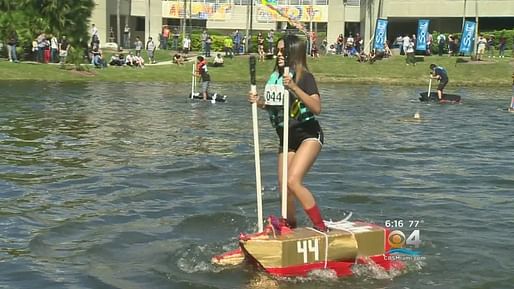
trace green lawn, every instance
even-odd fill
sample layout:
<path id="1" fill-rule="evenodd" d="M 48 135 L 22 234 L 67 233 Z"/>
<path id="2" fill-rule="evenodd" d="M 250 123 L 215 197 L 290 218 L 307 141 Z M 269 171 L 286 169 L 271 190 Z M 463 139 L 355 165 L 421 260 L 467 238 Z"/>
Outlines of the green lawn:
<path id="1" fill-rule="evenodd" d="M 316 59 L 309 59 L 309 67 L 319 82 L 330 82 L 391 85 L 424 85 L 428 84 L 429 64 L 434 63 L 444 66 L 448 70 L 451 86 L 512 86 L 513 62 L 511 58 L 494 58 L 479 62 L 471 61 L 467 58 L 462 58 L 443 56 L 418 57 L 417 66 L 406 66 L 404 56 L 395 56 L 371 64 L 365 63 L 359 63 L 353 58 L 344 58 L 340 56 L 329 55 Z M 143 81 L 175 83 L 180 82 L 189 82 L 191 78 L 192 62 L 180 67 L 172 64 L 156 65 L 148 65 L 143 69 L 136 69 L 128 67 L 109 67 L 105 69 L 89 68 L 89 73 L 78 73 L 72 69 L 71 65 L 66 69 L 60 69 L 58 65 L 39 64 L 24 62 L 16 64 L 5 61 L 0 61 L 0 80 L 7 80 L 76 81 Z M 225 58 L 225 68 L 208 68 L 213 82 L 249 82 L 248 56 L 239 56 L 232 59 Z M 257 65 L 257 78 L 259 82 L 264 82 L 274 66 L 274 60 L 268 60 Z M 157 62 L 170 62 L 172 51 L 157 51 Z M 107 53 L 108 60 L 111 53 Z"/>

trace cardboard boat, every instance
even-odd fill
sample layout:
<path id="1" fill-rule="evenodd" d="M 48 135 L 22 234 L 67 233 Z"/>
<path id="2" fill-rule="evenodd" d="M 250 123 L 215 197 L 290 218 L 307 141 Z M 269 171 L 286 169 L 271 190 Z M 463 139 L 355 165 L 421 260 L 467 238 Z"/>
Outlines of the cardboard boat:
<path id="1" fill-rule="evenodd" d="M 438 97 L 437 92 L 431 92 L 429 96 L 427 92 L 422 92 L 421 91 L 419 100 L 423 102 L 427 102 L 432 101 L 442 103 L 460 103 L 461 99 L 461 96 L 455 94 L 451 94 L 443 93 L 443 96 L 441 100 L 438 100 Z"/>
<path id="2" fill-rule="evenodd" d="M 220 265 L 236 265 L 246 261 L 254 264 L 262 268 L 271 275 L 286 277 L 306 277 L 311 271 L 320 270 L 332 270 L 340 277 L 353 275 L 352 268 L 355 264 L 375 264 L 387 271 L 395 269 L 400 270 L 404 268 L 404 263 L 394 258 L 387 253 L 390 248 L 388 241 L 388 230 L 379 226 L 363 222 L 352 222 L 346 221 L 341 223 L 329 224 L 329 232 L 321 232 L 311 228 L 286 229 L 281 233 L 268 224 L 264 232 L 249 235 L 241 234 L 239 241 L 240 248 L 217 256 L 212 257 L 212 263 Z"/>

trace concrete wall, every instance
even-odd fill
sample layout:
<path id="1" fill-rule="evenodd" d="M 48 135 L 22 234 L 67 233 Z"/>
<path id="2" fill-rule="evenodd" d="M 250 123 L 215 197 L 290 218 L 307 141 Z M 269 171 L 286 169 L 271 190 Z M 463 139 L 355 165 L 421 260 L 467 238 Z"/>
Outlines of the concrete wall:
<path id="1" fill-rule="evenodd" d="M 336 1 L 329 1 L 328 10 L 328 17 L 329 21 L 327 24 L 327 40 L 329 44 L 334 43 L 337 38 L 340 34 L 346 35 L 348 31 L 345 31 L 345 23 L 352 22 L 360 22 L 360 6 L 354 6 L 344 5 L 342 0 Z"/>
<path id="2" fill-rule="evenodd" d="M 339 1 L 329 1 L 328 10 L 328 18 L 331 21 L 327 25 L 327 40 L 329 44 L 333 43 L 335 38 L 336 40 L 340 33 L 344 35 L 345 31 L 345 22 L 346 18 L 347 6 L 343 4 L 341 0 Z"/>
<path id="3" fill-rule="evenodd" d="M 109 29 L 108 25 L 107 6 L 106 0 L 95 0 L 95 8 L 93 9 L 90 23 L 95 25 L 99 31 L 99 35 L 100 43 L 102 44 L 107 42 L 108 33 Z"/>
<path id="4" fill-rule="evenodd" d="M 384 0 L 384 15 L 388 17 L 462 17 L 464 13 L 469 17 L 474 16 L 478 13 L 478 15 L 490 17 L 505 17 L 514 15 L 514 1 L 510 0 L 465 0 L 431 0 L 427 1 L 403 0 Z"/>

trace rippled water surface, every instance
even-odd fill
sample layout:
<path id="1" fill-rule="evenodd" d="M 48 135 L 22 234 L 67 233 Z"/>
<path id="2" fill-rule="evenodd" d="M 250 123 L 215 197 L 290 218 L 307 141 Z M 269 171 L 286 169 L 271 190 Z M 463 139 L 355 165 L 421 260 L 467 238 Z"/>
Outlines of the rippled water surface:
<path id="1" fill-rule="evenodd" d="M 210 265 L 210 256 L 236 247 L 236 238 L 240 232 L 253 232 L 256 228 L 256 215 L 251 114 L 246 98 L 247 84 L 214 87 L 229 95 L 229 102 L 222 104 L 191 102 L 184 98 L 189 85 L 137 84 L 57 84 L 2 82 L 0 112 L 0 288 L 79 288 L 437 288 L 512 288 L 514 265 L 512 250 L 514 226 L 514 131 L 514 115 L 505 111 L 513 91 L 507 89 L 456 89 L 465 101 L 459 105 L 421 104 L 416 97 L 423 88 L 366 86 L 320 85 L 324 110 L 320 120 L 325 131 L 326 144 L 306 182 L 314 192 L 326 218 L 338 219 L 347 211 L 354 211 L 354 218 L 381 224 L 390 219 L 419 220 L 424 260 L 410 264 L 408 271 L 394 276 L 375 272 L 370 268 L 356 268 L 356 277 L 337 279 L 322 275 L 304 279 L 273 279 L 249 266 L 222 268 Z M 277 141 L 265 114 L 261 111 L 260 116 L 265 215 L 280 213 L 275 170 Z M 411 117 L 418 110 L 423 120 L 417 123 Z M 299 213 L 301 223 L 308 226 L 304 213 Z"/>

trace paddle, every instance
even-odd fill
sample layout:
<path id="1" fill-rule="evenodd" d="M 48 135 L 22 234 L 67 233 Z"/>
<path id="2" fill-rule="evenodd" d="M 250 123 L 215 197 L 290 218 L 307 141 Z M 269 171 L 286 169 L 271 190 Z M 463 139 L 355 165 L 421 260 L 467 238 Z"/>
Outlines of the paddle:
<path id="1" fill-rule="evenodd" d="M 288 148 L 289 112 L 289 92 L 285 88 L 283 98 L 283 147 L 282 154 L 283 152 L 282 161 L 283 159 L 282 166 L 282 217 L 287 220 L 287 198 L 288 162 Z M 284 75 L 289 75 L 289 68 L 287 65 L 284 69 Z"/>
<path id="2" fill-rule="evenodd" d="M 258 126 L 257 101 L 252 104 L 252 113 L 253 129 L 254 145 L 255 167 L 256 185 L 257 203 L 258 225 L 258 232 L 263 232 L 263 219 L 262 196 L 261 178 L 260 157 L 259 137 Z M 252 94 L 256 94 L 256 60 L 255 56 L 250 56 L 249 61 L 250 74 L 251 92 Z"/>
<path id="3" fill-rule="evenodd" d="M 194 92 L 196 85 L 196 81 L 195 70 L 196 62 L 197 61 L 193 62 L 192 75 L 191 92 L 191 99 L 195 98 L 194 97 Z"/>
<path id="4" fill-rule="evenodd" d="M 430 75 L 429 82 L 427 97 L 427 100 L 429 100 L 431 95 L 431 90 L 432 78 Z"/>

